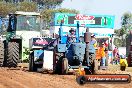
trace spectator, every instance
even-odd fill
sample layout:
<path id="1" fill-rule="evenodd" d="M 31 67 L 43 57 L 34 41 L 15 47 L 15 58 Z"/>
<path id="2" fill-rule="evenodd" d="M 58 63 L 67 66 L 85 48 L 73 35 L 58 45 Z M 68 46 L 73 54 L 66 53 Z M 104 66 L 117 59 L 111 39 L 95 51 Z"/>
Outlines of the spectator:
<path id="1" fill-rule="evenodd" d="M 106 61 L 105 59 L 106 65 L 107 67 L 108 65 L 108 58 L 109 60 L 108 52 L 108 48 L 105 48 L 105 53 Z"/>
<path id="2" fill-rule="evenodd" d="M 91 38 L 90 44 L 94 46 L 95 49 L 97 49 L 97 42 L 95 38 L 95 35 L 93 34 L 92 33 Z"/>
<path id="3" fill-rule="evenodd" d="M 128 65 L 126 58 L 124 55 L 121 55 L 120 62 L 120 69 L 121 71 L 125 71 L 125 70 Z"/>
<path id="4" fill-rule="evenodd" d="M 118 57 L 118 48 L 116 46 L 113 51 L 113 62 L 117 62 L 116 61 Z"/>
<path id="5" fill-rule="evenodd" d="M 100 49 L 101 58 L 101 62 L 100 65 L 102 66 L 106 66 L 106 59 L 105 46 L 103 42 Z"/>
<path id="6" fill-rule="evenodd" d="M 104 43 L 107 48 L 108 46 L 108 41 L 107 39 Z"/>
<path id="7" fill-rule="evenodd" d="M 120 56 L 119 57 L 119 52 L 117 52 L 115 62 L 117 64 L 119 64 Z"/>
<path id="8" fill-rule="evenodd" d="M 113 51 L 113 55 L 114 57 L 117 52 L 117 47 L 115 47 Z"/>

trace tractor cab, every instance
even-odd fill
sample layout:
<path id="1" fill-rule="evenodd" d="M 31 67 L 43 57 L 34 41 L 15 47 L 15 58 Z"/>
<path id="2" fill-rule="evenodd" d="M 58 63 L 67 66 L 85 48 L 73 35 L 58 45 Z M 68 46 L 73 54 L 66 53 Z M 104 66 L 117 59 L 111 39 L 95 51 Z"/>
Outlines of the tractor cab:
<path id="1" fill-rule="evenodd" d="M 15 22 L 14 25 L 15 23 L 14 29 L 15 27 L 15 35 L 20 38 L 21 38 L 21 53 L 22 51 L 21 55 L 21 59 L 22 61 L 26 61 L 27 63 L 29 55 L 28 51 L 29 53 L 30 43 L 30 39 L 35 38 L 37 38 L 41 36 L 41 30 L 42 32 L 41 27 L 41 23 L 42 25 L 41 21 L 41 17 L 40 13 L 34 12 L 30 12 L 16 11 L 14 14 L 14 15 L 16 19 L 15 18 Z"/>
<path id="2" fill-rule="evenodd" d="M 29 12 L 17 11 L 14 13 L 10 13 L 8 16 L 8 25 L 7 29 L 6 38 L 3 43 L 3 40 L 0 46 L 4 48 L 0 48 L 0 49 L 2 52 L 3 53 L 1 57 L 2 57 L 1 65 L 9 67 L 16 67 L 19 62 L 23 61 L 28 62 L 29 58 L 28 60 L 29 54 L 29 49 L 30 43 L 29 45 L 29 40 L 32 38 L 40 37 L 41 27 L 41 17 L 40 13 L 34 12 Z M 4 52 L 5 51 L 7 52 Z"/>

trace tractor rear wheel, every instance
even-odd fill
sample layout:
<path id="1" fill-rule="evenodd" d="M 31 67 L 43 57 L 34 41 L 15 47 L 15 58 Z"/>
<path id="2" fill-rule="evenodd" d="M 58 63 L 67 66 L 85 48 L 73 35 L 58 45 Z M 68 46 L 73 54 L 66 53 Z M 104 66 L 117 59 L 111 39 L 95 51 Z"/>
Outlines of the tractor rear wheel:
<path id="1" fill-rule="evenodd" d="M 0 66 L 3 66 L 4 58 L 4 45 L 3 41 L 0 41 Z"/>
<path id="2" fill-rule="evenodd" d="M 7 52 L 6 65 L 8 67 L 17 67 L 17 66 L 19 59 L 19 43 L 15 42 L 9 42 L 8 45 Z"/>
<path id="3" fill-rule="evenodd" d="M 68 62 L 67 58 L 63 58 L 62 61 L 62 74 L 67 74 L 68 72 Z"/>

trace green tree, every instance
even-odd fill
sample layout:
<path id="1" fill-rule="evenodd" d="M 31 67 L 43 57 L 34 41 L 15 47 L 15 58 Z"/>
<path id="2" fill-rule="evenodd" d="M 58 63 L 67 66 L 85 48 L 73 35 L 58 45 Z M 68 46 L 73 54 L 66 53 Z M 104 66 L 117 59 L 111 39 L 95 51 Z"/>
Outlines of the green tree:
<path id="1" fill-rule="evenodd" d="M 69 9 L 62 8 L 58 9 L 53 9 L 55 10 L 51 9 L 47 9 L 43 10 L 41 14 L 42 14 L 44 21 L 50 22 L 52 19 L 53 13 L 57 12 L 60 13 L 75 13 L 76 14 L 80 12 L 78 11 L 73 9 Z"/>
<path id="2" fill-rule="evenodd" d="M 124 13 L 121 19 L 122 20 L 121 24 L 121 28 L 115 31 L 116 35 L 121 39 L 121 46 L 124 46 L 122 47 L 126 46 L 126 37 L 128 33 L 132 28 L 132 14 L 129 12 L 125 12 L 127 13 Z"/>
<path id="3" fill-rule="evenodd" d="M 121 47 L 122 45 L 122 40 L 118 38 L 115 38 L 114 41 L 114 45 L 118 47 Z"/>
<path id="4" fill-rule="evenodd" d="M 32 12 L 33 11 L 37 11 L 37 3 L 33 2 L 28 2 L 24 1 L 26 2 L 22 2 L 17 6 L 17 10 L 23 11 L 27 11 Z"/>
<path id="5" fill-rule="evenodd" d="M 40 0 L 38 3 L 43 5 L 45 9 L 53 9 L 57 7 L 55 6 L 58 6 L 65 0 Z"/>
<path id="6" fill-rule="evenodd" d="M 129 32 L 127 31 L 130 31 L 132 27 L 132 13 L 131 12 L 127 12 L 125 13 L 124 13 L 121 19 L 122 20 L 121 25 L 122 26 L 121 30 L 126 32 L 123 32 L 122 36 L 123 35 L 127 33 Z"/>
<path id="7" fill-rule="evenodd" d="M 10 13 L 12 13 L 16 11 L 16 8 L 14 4 L 10 3 L 8 3 L 0 2 L 0 16 L 4 17 Z"/>
<path id="8" fill-rule="evenodd" d="M 14 13 L 16 11 L 27 11 L 32 12 L 33 11 L 37 11 L 37 3 L 33 2 L 20 2 L 19 4 L 15 4 L 11 3 L 0 2 L 0 16 L 4 17 L 10 13 Z"/>
<path id="9" fill-rule="evenodd" d="M 123 14 L 125 15 L 122 16 L 122 24 L 121 22 L 123 28 L 124 26 L 126 30 L 129 29 L 130 29 L 132 22 L 132 16 L 131 12 L 127 12 Z"/>
<path id="10" fill-rule="evenodd" d="M 119 29 L 115 29 L 114 32 L 116 36 L 120 36 L 120 30 Z"/>
<path id="11" fill-rule="evenodd" d="M 120 37 L 120 29 L 115 29 L 114 31 L 116 39 L 115 37 L 114 40 L 114 45 L 118 47 L 121 47 L 122 45 L 122 43 Z"/>
<path id="12" fill-rule="evenodd" d="M 78 11 L 73 9 L 69 9 L 61 8 L 59 9 L 46 9 L 41 12 L 43 13 L 41 13 L 43 18 L 47 25 L 50 25 L 48 24 L 55 19 L 52 18 L 54 13 L 58 12 L 59 13 L 72 13 L 76 14 L 80 12 Z"/>

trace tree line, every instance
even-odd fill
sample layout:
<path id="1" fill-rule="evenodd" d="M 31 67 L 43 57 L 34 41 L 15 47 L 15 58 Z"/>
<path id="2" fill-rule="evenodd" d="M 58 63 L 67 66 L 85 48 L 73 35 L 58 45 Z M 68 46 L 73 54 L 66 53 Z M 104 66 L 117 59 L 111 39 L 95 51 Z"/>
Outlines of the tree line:
<path id="1" fill-rule="evenodd" d="M 126 14 L 125 12 L 121 18 L 121 28 L 119 29 L 115 29 L 115 36 L 116 34 L 117 38 L 115 38 L 114 44 L 118 47 L 125 47 L 126 45 L 126 38 L 127 38 L 129 34 L 132 29 L 132 13 L 130 12 L 126 12 Z"/>
<path id="2" fill-rule="evenodd" d="M 74 9 L 59 8 L 61 4 L 64 0 L 0 0 L 0 17 L 5 17 L 10 13 L 14 13 L 16 11 L 20 11 L 35 12 L 33 11 L 38 12 L 40 12 L 45 22 L 48 24 L 52 19 L 51 16 L 52 18 L 52 13 L 55 12 L 59 12 L 64 13 L 62 12 L 69 13 L 78 13 L 80 12 Z"/>
<path id="3" fill-rule="evenodd" d="M 47 25 L 48 24 L 51 22 L 52 18 L 52 13 L 57 12 L 59 12 L 64 13 L 62 12 L 69 13 L 74 13 L 76 14 L 80 12 L 74 9 L 59 8 L 61 4 L 64 0 L 0 0 L 0 17 L 5 17 L 10 13 L 14 13 L 16 11 L 26 11 L 30 12 L 34 11 L 36 12 L 40 12 L 43 18 Z M 125 13 L 124 13 L 121 19 L 122 20 L 121 24 L 121 28 L 119 29 L 115 29 L 115 34 L 117 37 L 116 39 L 115 37 L 114 44 L 119 47 L 120 46 L 126 46 L 126 38 L 129 33 L 129 32 L 132 28 L 132 14 L 131 12 L 127 12 Z"/>
<path id="4" fill-rule="evenodd" d="M 78 12 L 77 10 L 69 9 L 62 8 L 64 9 L 57 8 L 59 9 L 56 8 L 59 7 L 64 0 L 0 0 L 0 15 L 1 17 L 5 17 L 7 14 L 12 12 L 13 13 L 16 11 L 26 11 L 31 12 L 33 11 L 38 12 L 42 12 L 42 15 L 46 15 L 45 14 L 47 15 L 47 13 L 44 14 L 44 12 L 48 12 L 48 13 L 53 11 L 53 12 L 57 11 L 55 12 L 67 12 L 74 13 L 78 13 Z"/>

